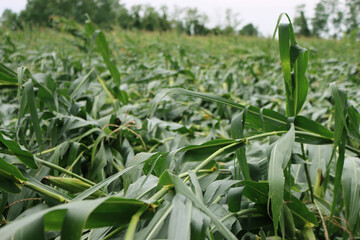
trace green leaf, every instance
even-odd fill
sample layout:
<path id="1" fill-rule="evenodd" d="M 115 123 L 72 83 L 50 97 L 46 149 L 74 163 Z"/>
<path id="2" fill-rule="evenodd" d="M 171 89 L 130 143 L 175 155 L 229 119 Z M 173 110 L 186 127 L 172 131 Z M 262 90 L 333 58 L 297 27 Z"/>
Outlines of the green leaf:
<path id="1" fill-rule="evenodd" d="M 295 85 L 294 104 L 294 108 L 295 112 L 294 115 L 297 115 L 300 111 L 302 107 L 305 102 L 307 96 L 309 85 L 309 83 L 306 77 L 305 78 L 305 73 L 307 68 L 309 55 L 307 50 L 305 50 L 298 56 L 295 62 L 294 69 Z"/>
<path id="2" fill-rule="evenodd" d="M 244 139 L 244 131 L 247 112 L 247 108 L 244 109 L 244 110 L 233 118 L 231 122 L 231 137 L 234 139 Z M 246 156 L 246 148 L 247 147 L 243 146 L 235 151 L 237 160 L 238 160 L 239 166 L 245 180 L 250 180 L 250 174 Z"/>
<path id="3" fill-rule="evenodd" d="M 266 132 L 273 131 L 285 131 L 289 130 L 289 119 L 285 116 L 272 110 L 266 109 L 262 109 L 252 106 L 248 106 L 246 121 L 247 126 L 258 130 L 262 130 Z M 314 143 L 320 144 L 331 143 L 333 138 L 333 133 L 329 130 L 318 123 L 304 117 L 296 116 L 294 120 L 295 129 L 302 131 L 309 134 L 297 134 L 297 141 L 304 143 Z M 151 111 L 153 114 L 157 106 L 162 99 L 169 94 L 185 95 L 202 98 L 202 99 L 226 105 L 238 109 L 245 109 L 244 105 L 240 104 L 218 96 L 214 95 L 196 92 L 178 88 L 173 88 L 169 89 L 164 89 L 154 97 Z"/>
<path id="4" fill-rule="evenodd" d="M 145 198 L 144 193 L 151 194 L 152 191 L 151 190 L 156 188 L 158 184 L 158 178 L 150 174 L 149 176 L 142 176 L 135 182 L 129 185 L 129 187 L 126 192 L 126 197 L 129 198 L 138 198 L 136 199 Z"/>
<path id="5" fill-rule="evenodd" d="M 10 175 L 7 174 L 2 171 L 0 171 L 0 188 L 2 192 L 14 193 L 18 193 L 21 191 L 22 187 L 19 183 L 18 184 L 15 178 Z"/>
<path id="6" fill-rule="evenodd" d="M 176 194 L 172 201 L 173 208 L 171 213 L 168 231 L 168 239 L 181 240 L 185 239 L 189 239 L 190 235 L 190 227 L 192 207 L 192 202 L 188 199 L 184 197 L 180 194 Z"/>
<path id="7" fill-rule="evenodd" d="M 3 239 L 44 239 L 44 229 L 47 231 L 56 231 L 61 230 L 62 239 L 80 239 L 83 229 L 92 228 L 98 228 L 129 223 L 131 218 L 139 209 L 143 207 L 145 203 L 141 201 L 133 199 L 127 199 L 112 197 L 110 198 L 103 198 L 92 200 L 77 201 L 60 205 L 37 212 L 16 220 L 0 229 L 0 234 Z M 151 216 L 151 212 L 147 211 L 143 218 Z"/>
<path id="8" fill-rule="evenodd" d="M 330 145 L 310 145 L 308 146 L 307 147 L 308 153 L 308 157 L 311 164 L 309 167 L 309 171 L 312 183 L 315 183 L 316 177 L 318 173 L 318 169 L 319 169 L 323 172 L 325 172 L 326 168 L 326 166 L 330 160 L 331 156 L 332 146 Z"/>
<path id="9" fill-rule="evenodd" d="M 196 197 L 202 202 L 204 203 L 204 199 L 201 187 L 197 177 L 195 173 L 193 173 L 195 172 L 191 170 L 189 171 L 188 171 L 191 182 L 194 187 Z"/>
<path id="10" fill-rule="evenodd" d="M 205 240 L 206 238 L 206 232 L 209 227 L 210 223 L 210 218 L 197 208 L 195 207 L 192 208 L 191 225 L 191 239 L 194 240 Z"/>
<path id="11" fill-rule="evenodd" d="M 78 90 L 82 89 L 81 88 L 85 83 L 85 82 L 89 80 L 95 69 L 91 69 L 89 73 L 85 75 L 81 81 L 76 85 L 71 85 L 71 86 L 76 88 L 74 89 L 73 89 L 70 95 L 71 98 L 73 98 L 80 94 L 82 92 Z"/>
<path id="12" fill-rule="evenodd" d="M 43 147 L 43 140 L 42 136 L 43 136 L 40 126 L 39 121 L 36 105 L 35 95 L 32 82 L 31 80 L 24 84 L 24 93 L 26 97 L 27 101 L 27 104 L 29 107 L 31 119 L 35 134 L 39 147 L 40 151 L 42 151 Z"/>
<path id="13" fill-rule="evenodd" d="M 198 178 L 199 183 L 202 191 L 206 191 L 206 190 L 210 184 L 216 180 L 218 178 L 219 174 L 219 169 L 216 170 L 216 171 L 210 174 L 204 176 L 200 178 Z"/>
<path id="14" fill-rule="evenodd" d="M 297 142 L 313 144 L 323 144 L 332 143 L 332 139 L 334 138 L 334 134 L 328 129 L 322 125 L 317 122 L 300 115 L 297 115 L 294 119 L 294 124 L 296 129 L 302 131 L 306 132 L 310 132 L 314 135 L 296 134 L 296 140 Z"/>
<path id="15" fill-rule="evenodd" d="M 295 226 L 292 214 L 290 210 L 286 204 L 283 204 L 283 217 L 284 223 L 285 233 L 286 237 L 290 239 L 294 239 L 295 235 Z"/>
<path id="16" fill-rule="evenodd" d="M 283 207 L 283 196 L 285 180 L 284 179 L 283 169 L 287 164 L 290 159 L 295 138 L 295 133 L 293 125 L 288 133 L 287 133 L 278 140 L 276 142 L 271 152 L 271 157 L 270 157 L 268 174 L 269 184 L 269 202 L 271 199 L 271 207 L 273 219 L 274 227 L 274 232 L 277 233 L 278 225 Z"/>
<path id="17" fill-rule="evenodd" d="M 289 23 L 279 24 L 281 18 L 283 14 L 281 14 L 278 21 L 277 26 L 279 30 L 279 46 L 281 63 L 284 77 L 285 92 L 286 98 L 286 114 L 288 117 L 295 116 L 299 113 L 306 99 L 309 85 L 307 78 L 305 77 L 305 73 L 307 68 L 308 60 L 308 51 L 304 48 L 300 47 L 296 42 L 293 27 L 290 19 L 288 15 L 286 15 L 288 19 Z"/>
<path id="18" fill-rule="evenodd" d="M 217 204 L 211 204 L 209 207 L 210 211 L 219 219 L 221 219 L 221 222 L 226 228 L 231 229 L 233 234 L 235 235 L 239 234 L 237 233 L 242 230 L 241 225 L 236 221 L 238 220 L 235 214 L 233 214 L 228 211 L 227 210 L 225 206 L 221 205 L 216 203 Z M 213 231 L 211 232 L 214 233 L 214 237 L 217 238 L 221 237 L 220 236 L 220 232 L 211 230 Z"/>
<path id="19" fill-rule="evenodd" d="M 288 208 L 290 209 L 294 218 L 296 226 L 299 228 L 304 226 L 305 223 L 310 222 L 314 225 L 318 227 L 318 223 L 314 213 L 309 210 L 306 205 L 292 194 L 291 194 L 284 188 L 284 199 Z M 243 195 L 250 200 L 258 204 L 266 204 L 268 200 L 269 187 L 269 183 L 267 182 L 242 181 L 240 185 L 244 185 Z"/>
<path id="20" fill-rule="evenodd" d="M 115 64 L 112 62 L 110 58 L 111 54 L 105 35 L 102 31 L 98 30 L 96 30 L 93 35 L 93 39 L 95 39 L 96 44 L 101 54 L 106 65 L 109 70 L 112 77 L 117 87 L 116 91 L 120 94 L 116 94 L 112 93 L 111 96 L 116 95 L 123 104 L 127 104 L 128 102 L 128 98 L 127 93 L 119 89 L 121 82 L 120 78 L 121 76 L 119 71 Z"/>
<path id="21" fill-rule="evenodd" d="M 312 223 L 314 226 L 318 226 L 318 222 L 316 217 L 314 213 L 308 209 L 306 205 L 292 194 L 287 193 L 286 191 L 285 194 L 284 200 L 286 201 L 286 205 L 291 211 L 297 228 L 301 228 L 302 227 L 308 222 Z"/>
<path id="22" fill-rule="evenodd" d="M 4 214 L 3 213 L 8 201 L 8 195 L 10 195 L 6 192 L 2 192 L 1 198 L 0 209 L 0 214 Z"/>
<path id="23" fill-rule="evenodd" d="M 78 196 L 73 199 L 73 201 L 79 201 L 84 199 L 95 193 L 102 188 L 107 186 L 111 183 L 116 180 L 121 176 L 132 169 L 135 166 L 131 166 L 131 167 L 126 168 L 102 181 L 88 189 L 79 194 Z"/>
<path id="24" fill-rule="evenodd" d="M 56 200 L 56 203 L 60 202 L 62 203 L 70 201 L 71 199 L 70 197 L 66 195 L 61 191 L 46 185 L 42 183 L 38 180 L 35 178 L 31 176 L 29 176 L 29 180 L 23 183 L 24 186 L 35 191 L 47 199 L 51 199 L 53 203 L 54 201 L 52 200 Z"/>
<path id="25" fill-rule="evenodd" d="M 226 239 L 231 239 L 236 240 L 237 238 L 233 235 L 229 229 L 225 227 L 211 211 L 207 208 L 183 182 L 179 177 L 170 173 L 169 174 L 169 175 L 173 183 L 177 193 L 179 193 L 183 195 L 189 199 L 198 207 L 211 218 L 212 221 L 220 232 L 221 232 Z"/>
<path id="26" fill-rule="evenodd" d="M 23 181 L 27 181 L 28 179 L 24 177 L 20 171 L 13 165 L 7 162 L 3 159 L 0 156 L 0 171 Z"/>
<path id="27" fill-rule="evenodd" d="M 161 186 L 172 185 L 172 181 L 170 176 L 169 171 L 164 171 L 164 173 L 160 176 L 159 181 L 159 183 Z"/>
<path id="28" fill-rule="evenodd" d="M 242 195 L 244 187 L 235 187 L 237 188 L 233 188 L 229 189 L 227 197 L 228 201 L 228 205 L 230 213 L 231 212 L 237 212 L 241 210 Z"/>
<path id="29" fill-rule="evenodd" d="M 29 70 L 25 67 L 19 67 L 17 73 L 18 82 L 18 86 L 17 99 L 20 99 L 20 95 L 22 87 L 22 85 L 24 77 L 26 71 L 29 72 Z"/>
<path id="30" fill-rule="evenodd" d="M 212 203 L 217 197 L 221 196 L 229 191 L 230 187 L 239 182 L 240 181 L 235 180 L 221 179 L 223 180 L 218 180 L 210 184 L 207 189 L 204 195 L 205 203 L 208 204 Z"/>
<path id="31" fill-rule="evenodd" d="M 183 157 L 183 161 L 185 162 L 192 161 L 202 161 L 221 148 L 222 148 L 230 144 L 238 142 L 239 144 L 235 146 L 225 150 L 222 154 L 226 154 L 232 152 L 237 148 L 242 145 L 244 145 L 244 141 L 242 140 L 222 139 L 218 139 L 216 140 L 212 140 L 200 145 L 190 145 L 183 148 L 178 151 L 181 152 L 185 152 Z"/>
<path id="32" fill-rule="evenodd" d="M 65 217 L 63 221 L 61 232 L 62 239 L 77 240 L 81 238 L 83 228 L 84 228 L 87 220 L 92 212 L 102 203 L 107 199 L 105 198 L 101 199 L 97 199 L 93 201 L 84 201 L 75 203 L 68 206 Z"/>
<path id="33" fill-rule="evenodd" d="M 71 193 L 78 193 L 90 188 L 92 186 L 91 185 L 80 180 L 76 178 L 63 177 L 59 177 L 47 176 L 43 178 L 42 182 L 47 181 L 53 185 L 70 192 Z M 90 196 L 97 197 L 104 196 L 101 192 L 99 190 Z"/>
<path id="34" fill-rule="evenodd" d="M 79 201 L 84 199 L 95 193 L 102 188 L 106 187 L 107 186 L 116 180 L 120 177 L 134 168 L 145 162 L 155 155 L 156 157 L 156 154 L 142 153 L 138 153 L 131 162 L 134 165 L 128 166 L 128 167 L 100 182 L 88 189 L 79 194 L 78 196 L 73 199 L 73 201 Z"/>
<path id="35" fill-rule="evenodd" d="M 110 57 L 111 55 L 105 35 L 102 31 L 98 30 L 97 29 L 94 33 L 94 35 L 96 39 L 96 44 L 105 62 L 105 63 L 109 70 L 114 81 L 119 88 L 120 85 L 120 74 L 116 66 L 111 62 Z"/>
<path id="36" fill-rule="evenodd" d="M 338 148 L 338 158 L 336 164 L 335 176 L 334 183 L 334 199 L 332 203 L 331 216 L 335 213 L 335 209 L 337 204 L 337 200 L 338 192 L 340 188 L 343 169 L 345 158 L 345 150 L 347 138 L 347 124 L 345 119 L 346 109 L 346 103 L 347 97 L 345 92 L 337 88 L 336 83 L 331 83 L 330 85 L 332 93 L 335 103 L 335 118 L 334 141 L 334 153 Z"/>
<path id="37" fill-rule="evenodd" d="M 29 151 L 27 150 L 16 142 L 4 135 L 0 132 L 0 140 L 15 156 L 27 166 L 34 169 L 37 169 L 37 165 L 34 159 L 34 158 L 33 154 Z"/>
<path id="38" fill-rule="evenodd" d="M 360 142 L 360 114 L 358 110 L 353 106 L 350 106 L 348 109 L 348 120 L 349 118 L 348 126 L 349 130 L 348 134 L 357 141 Z"/>
<path id="39" fill-rule="evenodd" d="M 165 221 L 168 216 L 171 212 L 173 208 L 173 206 L 167 201 L 165 201 L 161 206 L 149 223 L 145 228 L 143 228 L 136 233 L 134 239 L 145 240 L 155 239 L 160 230 L 165 223 L 167 221 Z"/>
<path id="40" fill-rule="evenodd" d="M 344 202 L 345 210 L 345 216 L 348 223 L 353 233 L 357 233 L 360 229 L 360 225 L 359 221 L 360 215 L 360 205 L 358 201 L 360 194 L 360 172 L 359 165 L 360 163 L 359 158 L 351 157 L 346 157 L 345 161 L 342 178 L 342 190 Z"/>
<path id="41" fill-rule="evenodd" d="M 291 92 L 293 92 L 292 87 L 291 66 L 290 61 L 290 24 L 286 23 L 287 24 L 279 24 L 279 46 L 281 63 L 284 77 L 284 82 L 286 93 L 286 110 L 287 116 L 294 116 L 294 112 L 292 101 L 291 101 L 293 97 Z"/>
<path id="42" fill-rule="evenodd" d="M 15 85 L 18 84 L 18 80 L 17 75 L 13 70 L 7 67 L 2 63 L 0 63 L 0 83 L 13 84 Z"/>
<path id="43" fill-rule="evenodd" d="M 258 204 L 266 204 L 268 201 L 269 186 L 268 182 L 263 182 L 245 181 L 241 181 L 241 185 L 244 185 L 243 195 L 251 201 Z"/>

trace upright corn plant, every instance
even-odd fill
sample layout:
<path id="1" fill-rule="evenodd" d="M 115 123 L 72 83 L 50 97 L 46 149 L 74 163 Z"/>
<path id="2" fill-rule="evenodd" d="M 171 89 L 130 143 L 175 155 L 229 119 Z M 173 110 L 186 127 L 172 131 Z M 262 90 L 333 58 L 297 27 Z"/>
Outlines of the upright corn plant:
<path id="1" fill-rule="evenodd" d="M 287 117 L 295 117 L 300 111 L 306 99 L 309 85 L 308 81 L 305 75 L 308 63 L 308 50 L 299 46 L 296 42 L 292 23 L 287 14 L 285 14 L 289 22 L 279 24 L 283 15 L 282 13 L 279 17 L 277 26 L 279 35 L 278 36 L 280 56 L 284 79 L 286 103 L 286 111 Z M 289 186 L 287 190 L 291 191 L 291 161 L 290 161 L 295 139 L 295 134 L 293 126 L 289 130 L 280 140 L 276 141 L 271 151 L 269 162 L 268 178 L 269 184 L 269 197 L 268 208 L 270 205 L 272 214 L 275 234 L 277 234 L 278 225 L 280 222 L 283 237 L 285 234 L 285 212 L 286 204 L 283 203 L 284 199 L 283 193 L 285 185 Z M 294 225 L 289 221 L 293 217 L 289 216 L 287 224 Z M 306 173 L 308 176 L 307 167 L 308 166 L 304 165 Z M 310 191 L 312 191 L 311 183 L 309 183 Z M 291 237 L 294 237 L 293 232 Z"/>
<path id="2" fill-rule="evenodd" d="M 278 30 L 279 48 L 281 62 L 284 78 L 284 82 L 286 97 L 286 113 L 288 117 L 296 116 L 300 112 L 303 105 L 306 99 L 308 91 L 309 83 L 305 75 L 308 64 L 308 59 L 309 57 L 308 50 L 299 46 L 296 41 L 293 26 L 289 17 L 287 14 L 285 14 L 289 22 L 290 23 L 279 23 L 283 15 L 282 13 L 279 18 L 277 26 Z M 275 37 L 276 30 L 274 34 Z"/>

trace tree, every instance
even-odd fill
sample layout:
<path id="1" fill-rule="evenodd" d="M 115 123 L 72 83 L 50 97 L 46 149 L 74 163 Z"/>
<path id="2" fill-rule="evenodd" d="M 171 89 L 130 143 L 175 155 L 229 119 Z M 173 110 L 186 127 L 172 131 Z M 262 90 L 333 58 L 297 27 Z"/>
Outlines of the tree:
<path id="1" fill-rule="evenodd" d="M 308 26 L 306 17 L 305 16 L 305 5 L 303 4 L 296 7 L 296 12 L 297 14 L 294 19 L 294 30 L 296 34 L 304 36 L 308 36 L 307 37 L 311 35 L 311 32 Z"/>
<path id="2" fill-rule="evenodd" d="M 49 21 L 50 17 L 54 15 L 68 18 L 72 18 L 78 22 L 84 23 L 86 19 L 85 14 L 87 14 L 91 17 L 92 21 L 97 24 L 105 26 L 109 26 L 115 21 L 117 12 L 121 7 L 118 0 L 100 0 L 102 1 L 94 0 L 28 0 L 25 10 L 21 11 L 20 17 L 23 21 L 38 25 L 49 25 Z"/>
<path id="3" fill-rule="evenodd" d="M 130 14 L 129 13 L 128 9 L 121 5 L 118 11 L 117 12 L 117 20 L 121 28 L 126 29 L 128 29 L 130 27 L 132 20 L 132 18 Z"/>
<path id="4" fill-rule="evenodd" d="M 350 26 L 354 26 L 350 22 L 356 23 L 360 9 L 356 10 L 355 3 L 360 1 L 358 0 L 347 0 L 347 7 L 344 6 L 342 1 L 336 0 L 322 0 L 315 6 L 315 15 L 312 21 L 313 31 L 314 35 L 319 37 L 324 36 L 332 36 L 337 39 L 344 32 L 344 28 L 349 29 Z M 345 22 L 345 16 L 349 16 L 346 18 L 348 22 Z M 351 13 L 354 9 L 356 12 Z"/>
<path id="5" fill-rule="evenodd" d="M 223 28 L 223 33 L 227 35 L 229 35 L 234 34 L 236 30 L 240 24 L 241 22 L 238 18 L 239 14 L 237 13 L 233 13 L 231 9 L 226 9 L 226 25 L 224 29 Z"/>
<path id="6" fill-rule="evenodd" d="M 131 12 L 130 14 L 132 18 L 130 23 L 129 27 L 135 29 L 141 29 L 142 26 L 141 21 L 140 13 L 142 9 L 142 6 L 140 5 L 135 5 L 131 7 Z"/>
<path id="7" fill-rule="evenodd" d="M 258 30 L 253 24 L 249 23 L 250 24 L 245 25 L 239 32 L 240 35 L 247 36 L 258 36 L 259 33 Z"/>
<path id="8" fill-rule="evenodd" d="M 141 21 L 142 23 L 142 29 L 149 31 L 153 31 L 161 29 L 160 28 L 160 17 L 158 12 L 152 7 L 147 5 L 147 6 L 144 7 L 144 14 Z"/>
<path id="9" fill-rule="evenodd" d="M 2 12 L 1 21 L 1 25 L 3 25 L 11 29 L 11 30 L 22 29 L 22 25 L 20 23 L 18 19 L 18 15 L 10 10 L 11 9 L 5 9 L 3 13 Z"/>
<path id="10" fill-rule="evenodd" d="M 206 23 L 208 19 L 207 15 L 203 14 L 199 14 L 198 10 L 195 8 L 188 8 L 186 12 L 185 21 L 185 30 L 187 34 L 192 35 L 205 35 L 209 33 L 209 29 L 206 28 L 205 23 Z"/>
<path id="11" fill-rule="evenodd" d="M 328 32 L 328 21 L 329 15 L 327 10 L 326 9 L 325 1 L 323 0 L 320 1 L 320 2 L 316 4 L 315 10 L 315 14 L 312 20 L 313 34 L 316 36 L 320 37 L 321 34 L 325 32 L 325 33 Z"/>
<path id="12" fill-rule="evenodd" d="M 360 28 L 360 0 L 346 0 L 347 15 L 346 19 L 346 23 L 347 29 L 345 30 L 349 33 L 355 30 Z"/>
<path id="13" fill-rule="evenodd" d="M 166 31 L 171 29 L 170 20 L 169 22 L 168 15 L 168 8 L 164 5 L 165 6 L 161 6 L 161 10 L 162 14 L 160 20 L 160 30 L 162 31 Z"/>

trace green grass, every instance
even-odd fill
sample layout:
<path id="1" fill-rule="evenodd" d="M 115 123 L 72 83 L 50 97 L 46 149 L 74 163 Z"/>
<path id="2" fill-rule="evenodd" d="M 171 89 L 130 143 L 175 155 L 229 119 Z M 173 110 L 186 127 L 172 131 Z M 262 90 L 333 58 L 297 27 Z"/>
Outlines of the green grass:
<path id="1" fill-rule="evenodd" d="M 65 239 L 246 239 L 271 238 L 302 239 L 359 238 L 360 234 L 358 201 L 360 185 L 358 177 L 360 136 L 359 92 L 360 72 L 358 43 L 350 39 L 326 40 L 311 38 L 298 38 L 299 51 L 290 51 L 289 47 L 295 45 L 290 25 L 281 25 L 280 44 L 269 39 L 228 36 L 185 36 L 174 32 L 164 33 L 135 32 L 116 29 L 110 32 L 99 32 L 95 41 L 93 27 L 90 23 L 86 26 L 75 26 L 76 35 L 49 29 L 27 29 L 23 32 L 1 32 L 0 60 L 0 212 L 3 220 L 0 232 L 3 239 L 55 239 L 60 236 Z M 289 70 L 297 77 L 292 79 Z M 59 27 L 70 29 L 66 24 Z"/>

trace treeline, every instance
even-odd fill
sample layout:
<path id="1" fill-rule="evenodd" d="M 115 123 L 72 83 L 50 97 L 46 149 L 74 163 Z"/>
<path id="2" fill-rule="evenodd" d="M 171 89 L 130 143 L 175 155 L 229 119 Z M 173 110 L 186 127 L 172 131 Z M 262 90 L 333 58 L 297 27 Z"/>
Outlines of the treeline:
<path id="1" fill-rule="evenodd" d="M 53 16 L 58 16 L 74 20 L 80 23 L 84 23 L 87 18 L 85 14 L 88 14 L 94 23 L 103 28 L 111 28 L 115 26 L 119 26 L 124 29 L 132 29 L 151 31 L 165 31 L 174 30 L 180 33 L 185 33 L 191 35 L 206 35 L 210 34 L 219 35 L 239 35 L 258 36 L 260 31 L 251 23 L 244 26 L 239 30 L 240 22 L 238 18 L 238 14 L 233 13 L 230 9 L 226 10 L 226 23 L 222 26 L 217 26 L 213 28 L 207 27 L 208 17 L 204 14 L 200 13 L 196 8 L 175 8 L 171 14 L 166 6 L 156 9 L 148 5 L 137 5 L 127 8 L 117 0 L 28 0 L 25 10 L 17 14 L 8 9 L 3 12 L 1 19 L 2 24 L 12 29 L 21 29 L 26 25 L 36 25 L 53 27 Z M 328 37 L 338 38 L 346 34 L 352 34 L 359 38 L 360 20 L 360 0 L 319 0 L 314 9 L 314 15 L 311 19 L 306 16 L 305 5 L 301 5 L 296 8 L 296 15 L 293 20 L 296 34 L 305 36 Z"/>
<path id="2" fill-rule="evenodd" d="M 86 19 L 86 14 L 91 18 L 93 22 L 103 28 L 111 28 L 117 25 L 124 29 L 132 29 L 151 31 L 165 31 L 174 30 L 191 35 L 224 34 L 237 34 L 255 36 L 259 34 L 258 29 L 251 23 L 244 26 L 241 30 L 237 31 L 240 21 L 237 19 L 238 15 L 233 13 L 229 10 L 226 11 L 226 22 L 225 26 L 219 26 L 212 28 L 207 27 L 208 17 L 204 14 L 200 13 L 196 8 L 176 8 L 171 14 L 165 5 L 158 10 L 153 7 L 146 5 L 137 5 L 127 8 L 117 0 L 28 0 L 25 10 L 17 14 L 8 9 L 4 11 L 1 18 L 3 24 L 13 29 L 22 29 L 24 24 L 53 27 L 53 16 L 59 16 L 74 20 L 80 23 L 84 23 Z"/>
<path id="3" fill-rule="evenodd" d="M 294 19 L 294 28 L 296 34 L 306 36 L 326 37 L 339 38 L 346 34 L 352 34 L 359 39 L 360 29 L 360 0 L 321 0 L 315 5 L 314 16 L 310 19 L 306 18 L 305 5 L 298 5 L 296 11 L 297 14 Z"/>

